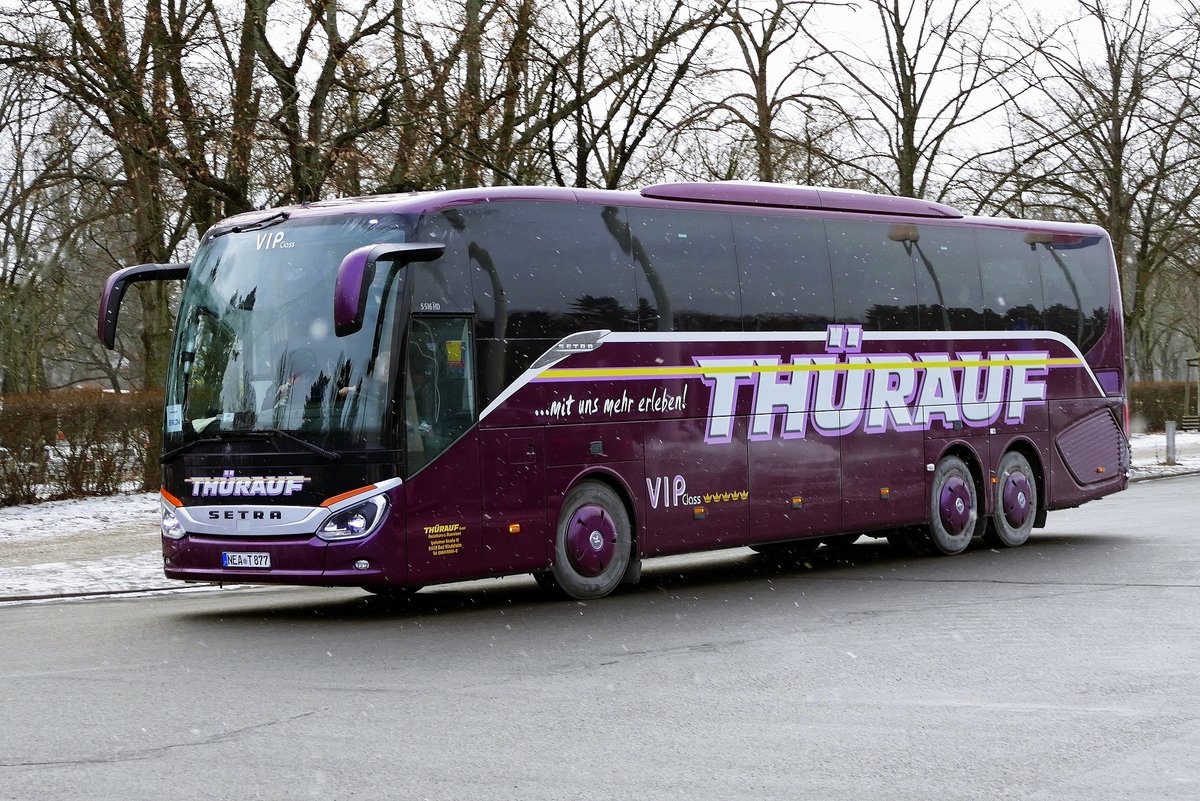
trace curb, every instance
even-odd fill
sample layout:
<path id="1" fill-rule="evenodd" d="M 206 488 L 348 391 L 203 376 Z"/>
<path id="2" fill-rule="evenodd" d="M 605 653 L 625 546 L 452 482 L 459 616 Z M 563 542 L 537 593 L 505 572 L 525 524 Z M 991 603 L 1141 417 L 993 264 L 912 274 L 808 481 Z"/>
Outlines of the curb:
<path id="1" fill-rule="evenodd" d="M 1145 481 L 1158 480 L 1162 480 L 1187 476 L 1200 475 L 1200 468 L 1188 468 L 1178 472 L 1133 476 L 1129 476 L 1129 483 L 1137 483 Z"/>

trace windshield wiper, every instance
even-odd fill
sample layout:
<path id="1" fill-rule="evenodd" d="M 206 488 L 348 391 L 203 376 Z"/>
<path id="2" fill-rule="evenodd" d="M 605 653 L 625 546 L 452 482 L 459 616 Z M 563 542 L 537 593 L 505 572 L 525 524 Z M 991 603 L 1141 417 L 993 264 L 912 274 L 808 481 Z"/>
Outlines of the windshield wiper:
<path id="1" fill-rule="evenodd" d="M 202 444 L 219 444 L 225 441 L 219 437 L 205 437 L 193 440 L 171 450 L 161 454 L 159 461 L 164 464 L 171 459 L 176 456 L 187 452 Z"/>
<path id="2" fill-rule="evenodd" d="M 213 234 L 212 238 L 214 239 L 230 233 L 240 233 L 263 229 L 290 219 L 290 213 L 286 211 L 280 211 L 258 220 L 240 225 L 236 225 Z"/>
<path id="3" fill-rule="evenodd" d="M 286 431 L 278 429 L 260 429 L 243 431 L 218 431 L 214 437 L 205 437 L 194 440 L 165 453 L 160 458 L 160 462 L 164 463 L 173 457 L 191 450 L 202 444 L 218 444 L 233 440 L 269 440 L 278 437 L 297 444 L 309 451 L 330 461 L 337 461 L 341 460 L 341 454 L 324 448 Z"/>
<path id="4" fill-rule="evenodd" d="M 314 453 L 330 461 L 337 461 L 341 459 L 341 454 L 337 452 L 329 450 L 283 430 L 277 429 L 263 429 L 258 432 L 252 433 L 262 433 L 271 436 L 275 436 L 283 438 L 293 442 Z"/>

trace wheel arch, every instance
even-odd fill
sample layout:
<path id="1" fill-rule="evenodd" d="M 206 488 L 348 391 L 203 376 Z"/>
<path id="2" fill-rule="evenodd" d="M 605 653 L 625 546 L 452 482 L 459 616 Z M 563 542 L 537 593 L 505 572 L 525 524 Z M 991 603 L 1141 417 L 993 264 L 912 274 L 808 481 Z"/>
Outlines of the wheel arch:
<path id="1" fill-rule="evenodd" d="M 630 519 L 631 558 L 636 557 L 640 554 L 640 518 L 637 507 L 633 500 L 633 492 L 622 475 L 604 466 L 596 466 L 580 472 L 564 487 L 561 498 L 565 498 L 576 486 L 587 481 L 595 481 L 606 485 L 613 490 L 621 501 Z M 563 509 L 559 503 L 552 528 L 557 525 L 557 519 Z"/>
<path id="2" fill-rule="evenodd" d="M 958 440 L 949 444 L 938 456 L 937 463 L 948 456 L 954 456 L 962 460 L 966 465 L 971 474 L 979 501 L 983 509 L 987 509 L 990 505 L 990 494 L 987 490 L 983 468 L 983 461 L 974 448 L 964 441 Z"/>
<path id="3" fill-rule="evenodd" d="M 1044 526 L 1049 500 L 1044 467 L 1040 451 L 1034 443 L 1025 437 L 1016 437 L 1007 443 L 1004 449 L 1000 451 L 995 463 L 998 467 L 1005 454 L 1011 451 L 1018 452 L 1025 458 L 1033 472 L 1036 480 L 1037 502 L 1035 527 L 1039 528 Z"/>

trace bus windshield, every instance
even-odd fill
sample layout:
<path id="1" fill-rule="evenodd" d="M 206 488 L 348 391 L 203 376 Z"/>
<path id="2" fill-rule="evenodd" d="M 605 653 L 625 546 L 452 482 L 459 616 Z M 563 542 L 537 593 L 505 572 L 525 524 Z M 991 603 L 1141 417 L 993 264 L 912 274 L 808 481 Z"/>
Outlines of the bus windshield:
<path id="1" fill-rule="evenodd" d="M 405 242 L 412 238 L 414 219 L 408 215 L 355 215 L 290 221 L 276 217 L 214 235 L 199 247 L 182 300 L 174 350 L 167 381 L 166 448 L 177 448 L 197 440 L 256 432 L 283 432 L 306 442 L 333 448 L 383 446 L 391 399 L 389 377 L 396 312 L 402 285 L 402 270 L 390 263 L 381 264 L 367 295 L 364 325 L 355 335 L 335 337 L 332 316 L 335 281 L 340 262 L 348 252 L 367 244 Z"/>

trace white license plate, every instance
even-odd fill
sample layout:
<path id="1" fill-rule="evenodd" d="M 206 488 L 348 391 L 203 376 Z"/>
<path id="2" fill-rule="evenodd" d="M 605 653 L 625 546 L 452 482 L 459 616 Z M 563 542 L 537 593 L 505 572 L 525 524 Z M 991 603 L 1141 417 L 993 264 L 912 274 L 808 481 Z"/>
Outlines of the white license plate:
<path id="1" fill-rule="evenodd" d="M 229 568 L 270 568 L 270 554 L 265 552 L 222 552 L 222 566 Z"/>

